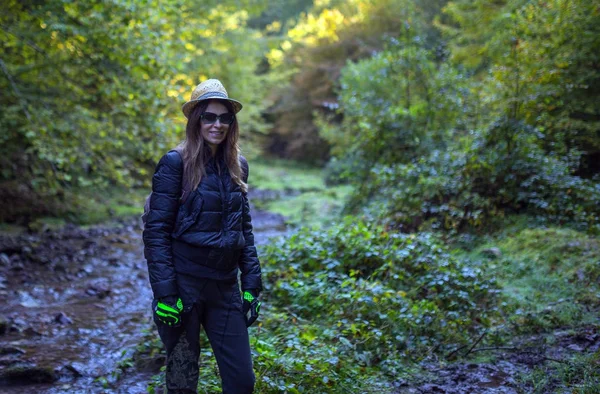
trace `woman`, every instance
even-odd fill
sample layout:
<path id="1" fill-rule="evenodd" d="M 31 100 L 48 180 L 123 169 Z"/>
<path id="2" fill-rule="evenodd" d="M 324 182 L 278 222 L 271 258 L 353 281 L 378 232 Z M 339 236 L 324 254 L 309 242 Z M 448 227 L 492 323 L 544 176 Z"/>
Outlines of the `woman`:
<path id="1" fill-rule="evenodd" d="M 247 327 L 256 320 L 260 306 L 257 297 L 262 289 L 261 270 L 254 243 L 247 191 L 248 168 L 246 160 L 239 153 L 238 141 L 239 133 L 236 115 L 242 108 L 242 104 L 228 97 L 226 90 L 218 80 L 211 79 L 195 87 L 190 101 L 184 104 L 182 110 L 187 119 L 186 139 L 177 149 L 169 152 L 161 158 L 154 174 L 148 212 L 143 237 L 151 285 L 154 295 L 153 307 L 154 319 L 167 353 L 166 381 L 168 393 L 196 393 L 198 380 L 199 339 L 200 327 L 204 327 L 217 361 L 224 393 L 251 393 L 254 387 L 255 377 L 253 371 Z M 238 271 L 241 271 L 242 300 L 238 282 Z"/>

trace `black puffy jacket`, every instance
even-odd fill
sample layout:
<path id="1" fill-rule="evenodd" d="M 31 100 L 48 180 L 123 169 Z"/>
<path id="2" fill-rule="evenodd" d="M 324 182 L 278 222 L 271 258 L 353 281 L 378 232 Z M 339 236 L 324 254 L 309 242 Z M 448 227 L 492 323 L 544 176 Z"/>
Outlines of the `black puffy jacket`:
<path id="1" fill-rule="evenodd" d="M 232 181 L 226 166 L 221 162 L 221 174 L 219 175 L 215 161 L 211 159 L 206 166 L 206 173 L 197 189 L 191 192 L 184 203 L 180 205 L 183 165 L 182 157 L 175 151 L 171 151 L 162 157 L 157 166 L 153 178 L 149 210 L 145 227 L 143 232 L 144 252 L 148 265 L 150 281 L 155 298 L 159 298 L 177 294 L 176 274 L 193 272 L 201 277 L 203 271 L 219 270 L 223 272 L 230 272 L 236 277 L 238 267 L 241 272 L 242 288 L 260 291 L 262 287 L 260 266 L 254 242 L 248 198 L 238 185 Z M 188 255 L 187 259 L 174 259 L 174 253 Z M 242 167 L 247 170 L 247 162 L 241 157 Z M 247 182 L 247 173 L 243 179 Z"/>

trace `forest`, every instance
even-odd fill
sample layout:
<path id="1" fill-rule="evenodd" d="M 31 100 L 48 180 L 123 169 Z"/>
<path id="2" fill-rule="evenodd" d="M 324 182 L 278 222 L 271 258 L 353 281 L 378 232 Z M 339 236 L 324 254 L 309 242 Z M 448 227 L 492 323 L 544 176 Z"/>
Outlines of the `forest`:
<path id="1" fill-rule="evenodd" d="M 165 354 L 151 319 L 151 300 L 139 220 L 158 160 L 185 138 L 186 119 L 180 110 L 197 84 L 216 77 L 244 107 L 238 115 L 241 151 L 250 164 L 249 195 L 264 285 L 260 318 L 249 330 L 258 393 L 600 393 L 600 3 L 586 0 L 0 0 L 0 383 L 16 393 L 98 392 L 159 393 L 164 384 Z M 202 346 L 199 393 L 220 393 L 219 371 L 209 346 Z"/>

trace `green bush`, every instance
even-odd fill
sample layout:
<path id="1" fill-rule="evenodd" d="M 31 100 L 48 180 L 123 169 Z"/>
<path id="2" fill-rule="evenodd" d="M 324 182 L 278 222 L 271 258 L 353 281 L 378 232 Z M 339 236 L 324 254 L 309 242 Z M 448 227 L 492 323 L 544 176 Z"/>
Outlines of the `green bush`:
<path id="1" fill-rule="evenodd" d="M 415 229 L 426 222 L 434 228 L 459 230 L 469 227 L 482 227 L 496 217 L 503 217 L 509 213 L 528 213 L 553 222 L 574 222 L 581 227 L 592 232 L 600 232 L 600 183 L 572 175 L 577 164 L 568 158 L 558 157 L 546 154 L 537 144 L 538 135 L 535 129 L 522 124 L 504 120 L 496 123 L 485 132 L 477 135 L 465 144 L 465 148 L 452 150 L 448 152 L 436 151 L 409 164 L 381 165 L 373 168 L 371 180 L 366 193 L 363 187 L 360 195 L 355 195 L 352 202 L 354 206 L 371 205 L 370 211 L 407 229 Z"/>
<path id="2" fill-rule="evenodd" d="M 478 262 L 460 261 L 452 257 L 431 234 L 408 235 L 388 232 L 384 228 L 347 218 L 344 222 L 326 230 L 301 230 L 289 238 L 268 247 L 265 254 L 265 272 L 273 304 L 289 310 L 301 318 L 318 320 L 337 328 L 337 334 L 346 338 L 349 345 L 345 352 L 354 357 L 363 352 L 370 354 L 363 362 L 368 365 L 402 354 L 418 358 L 431 346 L 437 346 L 441 349 L 465 340 L 489 323 L 489 317 L 495 313 L 496 284 L 493 280 L 486 278 Z"/>

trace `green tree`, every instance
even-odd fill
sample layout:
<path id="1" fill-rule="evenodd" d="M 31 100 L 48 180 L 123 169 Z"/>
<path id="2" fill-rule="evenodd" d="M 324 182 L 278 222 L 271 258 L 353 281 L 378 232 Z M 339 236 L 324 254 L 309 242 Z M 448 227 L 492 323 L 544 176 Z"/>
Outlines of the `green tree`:
<path id="1" fill-rule="evenodd" d="M 253 140 L 251 136 L 266 132 L 260 110 L 268 105 L 269 78 L 255 74 L 255 70 L 267 48 L 256 31 L 245 28 L 248 18 L 261 12 L 267 3 L 263 1 L 158 2 L 154 0 L 131 0 L 75 2 L 64 0 L 29 2 L 6 0 L 0 20 L 0 99 L 3 109 L 0 115 L 0 162 L 1 166 L 0 199 L 10 206 L 4 219 L 16 219 L 37 204 L 41 210 L 56 212 L 82 189 L 119 185 L 129 187 L 147 184 L 151 169 L 157 158 L 181 139 L 184 124 L 179 108 L 188 98 L 193 86 L 209 76 L 223 79 L 231 95 L 248 104 L 240 116 L 246 128 L 242 138 Z M 15 193 L 28 196 L 20 208 L 13 197 Z"/>
<path id="2" fill-rule="evenodd" d="M 484 109 L 488 122 L 492 124 L 497 116 L 507 116 L 512 119 L 523 120 L 539 129 L 545 136 L 543 144 L 546 151 L 565 155 L 574 149 L 585 153 L 583 160 L 589 165 L 592 159 L 600 156 L 600 125 L 599 38 L 600 12 L 595 3 L 581 0 L 562 0 L 540 1 L 507 0 L 499 1 L 482 0 L 474 1 L 458 0 L 448 4 L 444 11 L 451 19 L 438 24 L 449 40 L 453 62 L 470 70 L 484 83 L 488 104 Z M 583 173 L 598 172 L 598 167 L 583 169 Z M 490 29 L 480 29 L 483 24 Z"/>
<path id="3" fill-rule="evenodd" d="M 323 160 L 329 155 L 329 146 L 318 134 L 323 124 L 319 115 L 334 115 L 334 124 L 343 117 L 343 111 L 339 111 L 338 94 L 340 90 L 341 71 L 346 65 L 348 60 L 355 61 L 368 58 L 383 50 L 394 40 L 402 40 L 408 30 L 413 38 L 421 40 L 421 48 L 430 49 L 436 46 L 435 39 L 438 33 L 432 25 L 433 17 L 446 1 L 438 0 L 429 0 L 416 3 L 404 0 L 354 0 L 350 1 L 317 1 L 312 10 L 300 19 L 296 26 L 288 31 L 287 37 L 278 48 L 273 49 L 269 56 L 271 65 L 276 72 L 282 69 L 292 73 L 289 83 L 278 91 L 276 104 L 271 110 L 272 115 L 277 118 L 272 136 L 271 151 L 286 156 L 308 161 Z"/>

